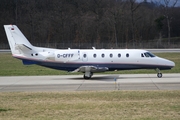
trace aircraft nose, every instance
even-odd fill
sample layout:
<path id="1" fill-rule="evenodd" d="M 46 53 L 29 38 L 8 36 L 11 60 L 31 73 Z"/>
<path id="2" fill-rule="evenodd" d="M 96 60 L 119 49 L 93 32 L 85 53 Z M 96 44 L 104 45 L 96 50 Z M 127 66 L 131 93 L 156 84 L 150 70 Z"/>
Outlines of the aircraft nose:
<path id="1" fill-rule="evenodd" d="M 172 61 L 165 59 L 165 62 L 164 62 L 166 66 L 170 66 L 168 67 L 173 68 L 175 65 L 176 64 Z"/>
<path id="2" fill-rule="evenodd" d="M 169 66 L 174 67 L 175 65 L 176 64 L 172 61 L 169 61 Z"/>
<path id="3" fill-rule="evenodd" d="M 170 69 L 174 67 L 175 65 L 175 63 L 174 62 L 167 59 L 161 58 L 160 57 L 159 65 L 164 66 L 164 69 Z"/>

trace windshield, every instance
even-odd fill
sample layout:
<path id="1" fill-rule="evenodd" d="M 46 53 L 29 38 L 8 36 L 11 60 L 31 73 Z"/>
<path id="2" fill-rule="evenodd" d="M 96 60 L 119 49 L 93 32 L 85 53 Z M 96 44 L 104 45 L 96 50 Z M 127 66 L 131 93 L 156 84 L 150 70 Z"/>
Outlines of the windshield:
<path id="1" fill-rule="evenodd" d="M 143 54 L 147 57 L 155 57 L 155 55 L 149 52 L 147 52 Z"/>

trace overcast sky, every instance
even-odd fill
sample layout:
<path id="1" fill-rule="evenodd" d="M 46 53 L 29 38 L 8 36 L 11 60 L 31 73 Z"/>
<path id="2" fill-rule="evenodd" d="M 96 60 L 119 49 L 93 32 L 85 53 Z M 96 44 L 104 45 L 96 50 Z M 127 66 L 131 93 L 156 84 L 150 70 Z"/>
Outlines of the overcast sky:
<path id="1" fill-rule="evenodd" d="M 160 2 L 162 4 L 164 4 L 164 0 L 147 0 L 148 2 L 152 2 L 151 1 L 159 3 Z M 176 6 L 180 6 L 180 0 L 177 0 L 177 1 Z M 172 5 L 176 0 L 170 0 L 170 5 Z M 143 0 L 136 0 L 140 2 L 145 1 Z"/>

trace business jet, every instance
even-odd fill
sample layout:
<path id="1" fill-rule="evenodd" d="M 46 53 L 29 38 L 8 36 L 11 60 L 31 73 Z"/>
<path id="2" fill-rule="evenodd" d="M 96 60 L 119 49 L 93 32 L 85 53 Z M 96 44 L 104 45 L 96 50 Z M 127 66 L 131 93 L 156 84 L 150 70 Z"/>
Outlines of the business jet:
<path id="1" fill-rule="evenodd" d="M 160 70 L 167 70 L 173 68 L 175 65 L 175 63 L 169 60 L 155 56 L 154 54 L 145 50 L 135 49 L 95 49 L 94 47 L 91 49 L 57 49 L 40 47 L 36 47 L 32 45 L 18 28 L 16 25 L 4 25 L 5 30 L 10 47 L 12 54 L 13 57 L 22 60 L 23 64 L 25 65 L 29 65 L 34 64 L 54 69 L 67 71 L 70 72 L 80 72 L 84 73 L 84 79 L 90 79 L 93 75 L 93 73 L 109 71 L 125 70 L 138 69 L 155 69 L 157 72 L 157 77 L 160 78 L 162 77 L 162 72 L 161 74 Z"/>

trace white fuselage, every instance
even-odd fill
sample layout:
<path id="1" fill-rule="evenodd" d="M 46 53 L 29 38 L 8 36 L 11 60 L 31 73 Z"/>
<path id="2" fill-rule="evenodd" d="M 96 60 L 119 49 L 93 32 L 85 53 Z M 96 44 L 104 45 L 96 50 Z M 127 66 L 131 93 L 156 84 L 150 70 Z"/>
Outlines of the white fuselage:
<path id="1" fill-rule="evenodd" d="M 23 63 L 27 65 L 34 64 L 60 70 L 70 71 L 77 72 L 81 72 L 85 73 L 83 78 L 91 78 L 94 72 L 100 72 L 118 70 L 142 69 L 157 69 L 158 71 L 158 77 L 162 77 L 160 70 L 170 69 L 175 66 L 175 63 L 169 60 L 162 58 L 156 56 L 149 52 L 145 50 L 135 49 L 94 49 L 96 48 L 90 49 L 63 49 L 65 50 L 37 47 L 33 46 L 23 34 L 16 25 L 4 25 L 5 30 L 12 54 L 15 58 L 22 59 Z"/>
<path id="2" fill-rule="evenodd" d="M 29 53 L 24 56 L 20 57 L 37 63 L 37 64 L 48 67 L 63 70 L 72 71 L 82 66 L 106 67 L 110 70 L 116 70 L 137 69 L 157 69 L 155 68 L 162 69 L 170 69 L 175 65 L 172 61 L 162 58 L 156 56 L 149 52 L 145 50 L 129 49 L 80 49 L 82 50 L 76 49 L 69 49 L 63 50 L 44 48 L 36 48 L 37 50 L 41 52 Z M 147 55 L 148 52 L 151 55 Z M 19 57 L 17 56 L 15 55 L 15 57 Z"/>

